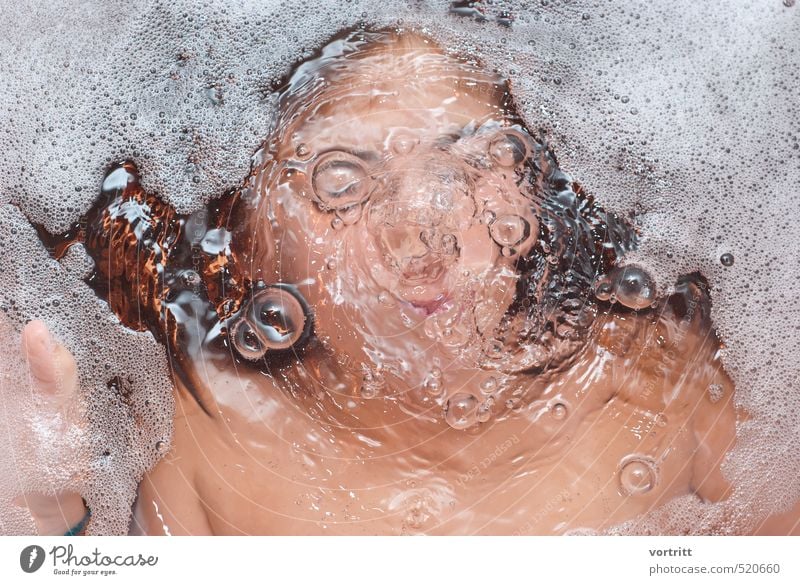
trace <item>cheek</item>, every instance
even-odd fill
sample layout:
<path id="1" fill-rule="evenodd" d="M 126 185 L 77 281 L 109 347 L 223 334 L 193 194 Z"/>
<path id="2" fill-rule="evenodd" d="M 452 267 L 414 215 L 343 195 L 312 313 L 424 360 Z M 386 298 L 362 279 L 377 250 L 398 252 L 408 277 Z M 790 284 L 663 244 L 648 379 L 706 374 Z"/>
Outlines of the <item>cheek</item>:
<path id="1" fill-rule="evenodd" d="M 472 274 L 480 274 L 505 260 L 500 254 L 500 249 L 492 240 L 489 234 L 488 227 L 482 223 L 476 222 L 461 234 L 460 240 L 461 248 L 461 267 L 463 271 L 468 271 Z"/>
<path id="2" fill-rule="evenodd" d="M 335 258 L 336 242 L 340 234 L 331 226 L 331 216 L 321 212 L 287 186 L 282 186 L 273 198 L 276 225 L 275 231 L 278 264 L 277 269 L 279 278 L 284 281 L 298 284 L 311 278 L 315 278 Z"/>

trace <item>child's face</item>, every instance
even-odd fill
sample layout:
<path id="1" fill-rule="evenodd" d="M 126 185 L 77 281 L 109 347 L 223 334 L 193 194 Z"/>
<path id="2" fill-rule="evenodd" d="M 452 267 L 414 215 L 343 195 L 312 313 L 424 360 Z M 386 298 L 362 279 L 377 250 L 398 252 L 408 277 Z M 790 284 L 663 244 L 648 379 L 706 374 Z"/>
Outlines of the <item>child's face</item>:
<path id="1" fill-rule="evenodd" d="M 487 344 L 516 292 L 516 260 L 530 251 L 539 236 L 537 208 L 522 176 L 531 163 L 533 139 L 520 127 L 507 124 L 502 105 L 503 91 L 487 77 L 415 40 L 410 47 L 374 49 L 339 70 L 321 72 L 328 85 L 323 93 L 301 104 L 298 116 L 279 131 L 268 189 L 273 235 L 276 241 L 275 279 L 296 285 L 313 309 L 316 335 L 335 352 L 347 355 L 354 369 L 369 368 L 371 375 L 387 375 L 413 386 L 423 383 L 432 369 L 474 365 L 484 360 Z"/>

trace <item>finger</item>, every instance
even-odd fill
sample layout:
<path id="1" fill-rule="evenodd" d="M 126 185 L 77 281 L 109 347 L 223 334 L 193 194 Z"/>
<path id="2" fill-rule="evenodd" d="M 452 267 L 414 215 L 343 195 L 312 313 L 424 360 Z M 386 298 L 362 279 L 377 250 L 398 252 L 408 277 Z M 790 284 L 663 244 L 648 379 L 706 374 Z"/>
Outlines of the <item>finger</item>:
<path id="1" fill-rule="evenodd" d="M 22 334 L 22 348 L 27 360 L 30 373 L 37 390 L 46 395 L 61 399 L 68 397 L 74 392 L 77 386 L 77 368 L 74 358 L 66 348 L 53 340 L 45 324 L 41 321 L 35 320 L 26 325 Z"/>

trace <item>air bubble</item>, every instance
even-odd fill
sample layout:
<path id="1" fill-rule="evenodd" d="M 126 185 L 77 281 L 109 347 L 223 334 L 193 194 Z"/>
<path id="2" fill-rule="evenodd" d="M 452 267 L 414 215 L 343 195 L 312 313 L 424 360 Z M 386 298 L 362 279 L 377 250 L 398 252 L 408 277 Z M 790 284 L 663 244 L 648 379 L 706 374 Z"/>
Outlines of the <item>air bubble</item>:
<path id="1" fill-rule="evenodd" d="M 734 263 L 734 258 L 733 254 L 729 253 L 725 253 L 721 255 L 720 260 L 721 264 L 726 267 L 731 267 Z"/>
<path id="2" fill-rule="evenodd" d="M 510 168 L 518 166 L 524 161 L 527 155 L 527 149 L 524 138 L 516 132 L 509 131 L 492 140 L 489 146 L 489 153 L 492 159 L 501 167 Z"/>
<path id="3" fill-rule="evenodd" d="M 568 410 L 565 404 L 560 402 L 551 405 L 550 412 L 554 419 L 558 420 L 562 420 L 566 418 Z"/>
<path id="4" fill-rule="evenodd" d="M 387 291 L 381 291 L 378 295 L 377 299 L 380 304 L 387 307 L 391 307 L 396 306 L 393 295 Z"/>
<path id="5" fill-rule="evenodd" d="M 380 371 L 373 371 L 369 369 L 365 369 L 360 388 L 360 394 L 362 398 L 369 399 L 377 398 L 385 389 L 386 385 L 385 379 Z"/>
<path id="6" fill-rule="evenodd" d="M 257 331 L 263 343 L 270 349 L 287 349 L 296 343 L 300 338 L 306 326 L 306 309 L 295 293 L 282 288 L 270 287 L 254 296 L 250 310 L 251 321 L 257 325 Z"/>
<path id="7" fill-rule="evenodd" d="M 477 411 L 476 416 L 477 421 L 483 423 L 487 422 L 491 419 L 492 413 L 493 400 L 490 398 L 483 403 L 479 406 Z"/>
<path id="8" fill-rule="evenodd" d="M 448 399 L 445 409 L 445 419 L 448 425 L 454 429 L 460 430 L 465 429 L 474 425 L 477 419 L 478 400 L 473 395 L 465 393 L 458 393 Z"/>
<path id="9" fill-rule="evenodd" d="M 413 151 L 419 140 L 416 136 L 408 133 L 400 133 L 393 138 L 391 144 L 391 148 L 393 152 L 399 155 L 408 155 Z"/>
<path id="10" fill-rule="evenodd" d="M 353 225 L 362 217 L 362 205 L 356 204 L 343 209 L 336 210 L 336 215 L 339 220 L 340 218 L 344 225 Z"/>
<path id="11" fill-rule="evenodd" d="M 424 390 L 429 394 L 435 396 L 442 394 L 443 388 L 440 379 L 439 379 L 430 375 L 426 377 L 426 378 L 423 384 Z"/>
<path id="12" fill-rule="evenodd" d="M 496 390 L 498 385 L 497 379 L 493 377 L 489 377 L 484 380 L 480 385 L 480 389 L 482 393 L 487 394 L 492 394 Z"/>
<path id="13" fill-rule="evenodd" d="M 441 253 L 446 256 L 453 256 L 457 254 L 458 249 L 456 236 L 452 234 L 444 234 L 441 239 Z"/>
<path id="14" fill-rule="evenodd" d="M 609 301 L 613 294 L 613 287 L 610 279 L 606 276 L 602 276 L 595 281 L 594 290 L 594 294 L 597 299 L 601 301 Z"/>
<path id="15" fill-rule="evenodd" d="M 657 479 L 657 475 L 655 463 L 651 458 L 636 456 L 629 456 L 622 460 L 618 474 L 620 488 L 623 494 L 633 496 L 642 495 L 652 490 L 656 483 Z"/>
<path id="16" fill-rule="evenodd" d="M 231 334 L 231 340 L 238 353 L 246 359 L 253 361 L 263 358 L 266 352 L 266 348 L 255 331 L 252 325 L 245 319 L 239 319 L 233 327 Z"/>
<path id="17" fill-rule="evenodd" d="M 300 298 L 298 293 L 279 286 L 271 286 L 256 294 L 244 312 L 244 316 L 236 318 L 231 333 L 232 343 L 241 356 L 252 361 L 256 361 L 264 357 L 267 351 L 288 349 L 306 337 L 310 329 L 305 302 Z"/>
<path id="18" fill-rule="evenodd" d="M 326 208 L 337 210 L 350 207 L 364 202 L 368 195 L 368 178 L 363 161 L 357 157 L 343 152 L 335 151 L 322 156 L 315 164 L 312 174 L 312 188 L 320 203 Z"/>
<path id="19" fill-rule="evenodd" d="M 613 284 L 613 294 L 618 302 L 631 309 L 643 309 L 652 305 L 656 299 L 656 290 L 654 281 L 644 269 L 634 264 L 622 267 L 615 268 L 610 276 Z M 597 295 L 597 288 L 595 294 Z"/>
<path id="20" fill-rule="evenodd" d="M 501 247 L 513 247 L 518 245 L 527 240 L 531 233 L 531 226 L 527 220 L 517 215 L 503 215 L 494 220 L 491 224 L 490 229 L 490 234 L 493 240 Z"/>

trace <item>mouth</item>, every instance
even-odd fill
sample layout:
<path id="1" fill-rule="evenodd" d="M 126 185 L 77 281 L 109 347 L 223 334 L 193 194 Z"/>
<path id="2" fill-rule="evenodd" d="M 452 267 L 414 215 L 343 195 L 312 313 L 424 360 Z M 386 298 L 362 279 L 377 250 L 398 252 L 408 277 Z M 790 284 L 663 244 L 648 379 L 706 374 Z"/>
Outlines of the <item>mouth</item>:
<path id="1" fill-rule="evenodd" d="M 419 314 L 425 317 L 444 312 L 449 308 L 450 299 L 447 295 L 443 294 L 433 300 L 424 301 L 426 300 L 404 301 L 407 306 L 415 310 Z"/>

